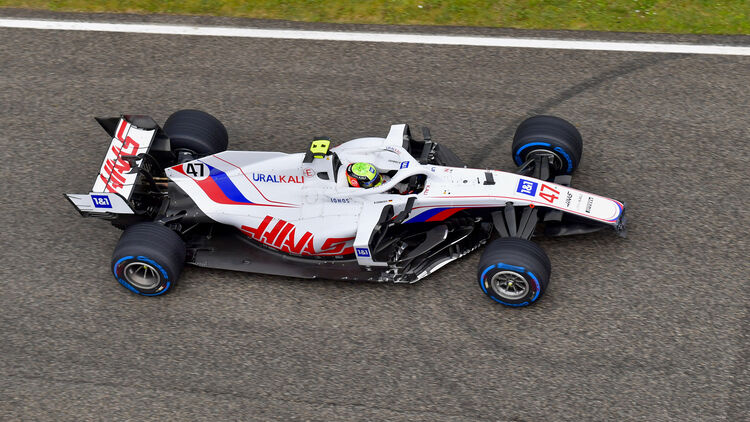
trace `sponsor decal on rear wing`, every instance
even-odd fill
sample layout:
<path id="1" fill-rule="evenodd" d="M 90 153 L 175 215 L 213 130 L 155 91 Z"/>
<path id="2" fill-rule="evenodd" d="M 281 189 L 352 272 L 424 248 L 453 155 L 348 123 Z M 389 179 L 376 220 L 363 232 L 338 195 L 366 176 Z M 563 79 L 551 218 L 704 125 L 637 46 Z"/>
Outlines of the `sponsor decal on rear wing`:
<path id="1" fill-rule="evenodd" d="M 117 193 L 102 193 L 92 192 L 88 194 L 65 194 L 66 198 L 76 207 L 81 214 L 85 216 L 90 215 L 98 215 L 103 216 L 109 214 L 134 214 L 134 211 L 125 199 Z"/>
<path id="2" fill-rule="evenodd" d="M 118 194 L 127 201 L 130 197 L 139 174 L 131 170 L 131 164 L 122 157 L 147 153 L 156 134 L 158 128 L 144 129 L 140 128 L 129 122 L 123 117 L 119 121 L 115 129 L 113 138 L 91 192 L 100 193 L 111 193 Z M 134 164 L 139 165 L 142 160 L 137 160 Z"/>

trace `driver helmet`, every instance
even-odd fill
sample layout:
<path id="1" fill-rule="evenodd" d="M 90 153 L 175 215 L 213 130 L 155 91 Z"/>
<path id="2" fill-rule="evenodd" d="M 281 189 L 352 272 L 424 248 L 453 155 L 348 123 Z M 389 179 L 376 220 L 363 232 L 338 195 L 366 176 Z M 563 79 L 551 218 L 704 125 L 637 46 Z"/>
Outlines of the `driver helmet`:
<path id="1" fill-rule="evenodd" d="M 355 187 L 370 188 L 378 186 L 382 184 L 382 177 L 376 168 L 372 164 L 363 162 L 358 162 L 347 165 L 346 174 L 348 182 L 351 187 Z"/>

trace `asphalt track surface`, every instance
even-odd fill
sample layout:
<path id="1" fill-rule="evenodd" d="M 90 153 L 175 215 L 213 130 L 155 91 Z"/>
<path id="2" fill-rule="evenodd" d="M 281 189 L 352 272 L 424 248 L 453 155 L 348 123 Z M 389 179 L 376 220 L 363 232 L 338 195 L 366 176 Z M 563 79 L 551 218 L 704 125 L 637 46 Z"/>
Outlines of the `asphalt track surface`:
<path id="1" fill-rule="evenodd" d="M 116 419 L 506 421 L 565 420 L 748 420 L 748 244 L 750 57 L 740 57 L 249 39 L 0 29 L 0 185 L 2 206 L 0 214 L 0 420 L 111 420 Z M 524 309 L 505 308 L 484 297 L 475 280 L 478 251 L 412 286 L 301 280 L 197 268 L 186 268 L 178 287 L 163 298 L 140 298 L 115 284 L 108 263 L 120 231 L 101 221 L 81 219 L 61 193 L 88 192 L 109 141 L 91 116 L 146 112 L 162 123 L 172 111 L 191 106 L 209 111 L 226 123 L 232 149 L 303 151 L 313 135 L 326 134 L 340 141 L 367 135 L 384 136 L 392 122 L 431 126 L 434 139 L 452 147 L 472 166 L 511 169 L 510 142 L 516 125 L 531 114 L 557 114 L 577 124 L 585 139 L 584 159 L 572 183 L 577 187 L 628 202 L 629 237 L 623 240 L 610 233 L 538 240 L 553 260 L 550 289 L 538 304 Z M 159 18 L 163 21 L 260 25 L 259 21 Z M 648 35 L 636 37 L 667 42 L 681 37 Z M 709 37 L 729 44 L 748 39 Z M 138 20 L 131 16 L 104 16 L 110 20 Z M 0 10 L 4 16 L 26 13 Z"/>

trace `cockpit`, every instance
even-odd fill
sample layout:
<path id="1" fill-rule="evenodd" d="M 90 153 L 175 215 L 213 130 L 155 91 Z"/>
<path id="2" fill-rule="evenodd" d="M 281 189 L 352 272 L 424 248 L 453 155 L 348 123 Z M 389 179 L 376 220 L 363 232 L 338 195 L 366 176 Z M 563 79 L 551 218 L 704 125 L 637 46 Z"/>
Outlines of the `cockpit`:
<path id="1" fill-rule="evenodd" d="M 420 164 L 405 148 L 391 144 L 384 138 L 362 138 L 347 142 L 331 149 L 331 142 L 330 138 L 315 138 L 303 159 L 302 168 L 306 181 L 321 188 L 333 185 L 335 190 L 342 194 L 358 196 L 377 193 L 406 195 L 422 193 L 428 176 L 427 172 Z M 350 183 L 351 177 L 347 177 L 347 169 L 358 163 L 362 164 L 362 180 L 367 181 L 366 175 L 370 172 L 383 180 L 375 186 L 364 188 L 356 183 Z"/>

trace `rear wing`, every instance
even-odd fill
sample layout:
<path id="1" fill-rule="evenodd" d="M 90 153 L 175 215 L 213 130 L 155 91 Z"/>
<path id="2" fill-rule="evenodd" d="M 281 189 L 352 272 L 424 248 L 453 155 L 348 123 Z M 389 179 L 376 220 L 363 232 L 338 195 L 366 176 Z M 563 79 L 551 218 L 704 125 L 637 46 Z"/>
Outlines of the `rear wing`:
<path id="1" fill-rule="evenodd" d="M 139 166 L 141 160 L 133 161 L 126 160 L 122 157 L 135 156 L 148 153 L 157 131 L 158 126 L 151 118 L 147 119 L 151 121 L 137 122 L 146 127 L 140 127 L 130 121 L 129 116 L 124 116 L 119 119 L 114 131 L 111 143 L 95 181 L 92 192 L 105 192 L 116 193 L 129 200 L 139 174 L 131 170 L 131 161 Z M 97 119 L 105 129 L 111 128 L 111 119 Z"/>
<path id="2" fill-rule="evenodd" d="M 168 139 L 156 122 L 148 116 L 132 115 L 125 115 L 120 117 L 96 119 L 112 138 L 111 142 L 99 171 L 89 194 L 69 194 L 65 195 L 71 202 L 83 215 L 99 214 L 135 214 L 130 201 L 134 188 L 139 182 L 141 174 L 137 171 L 143 160 L 143 154 L 147 154 L 153 148 L 155 143 L 167 142 L 167 145 L 159 145 L 157 149 L 169 148 Z"/>

